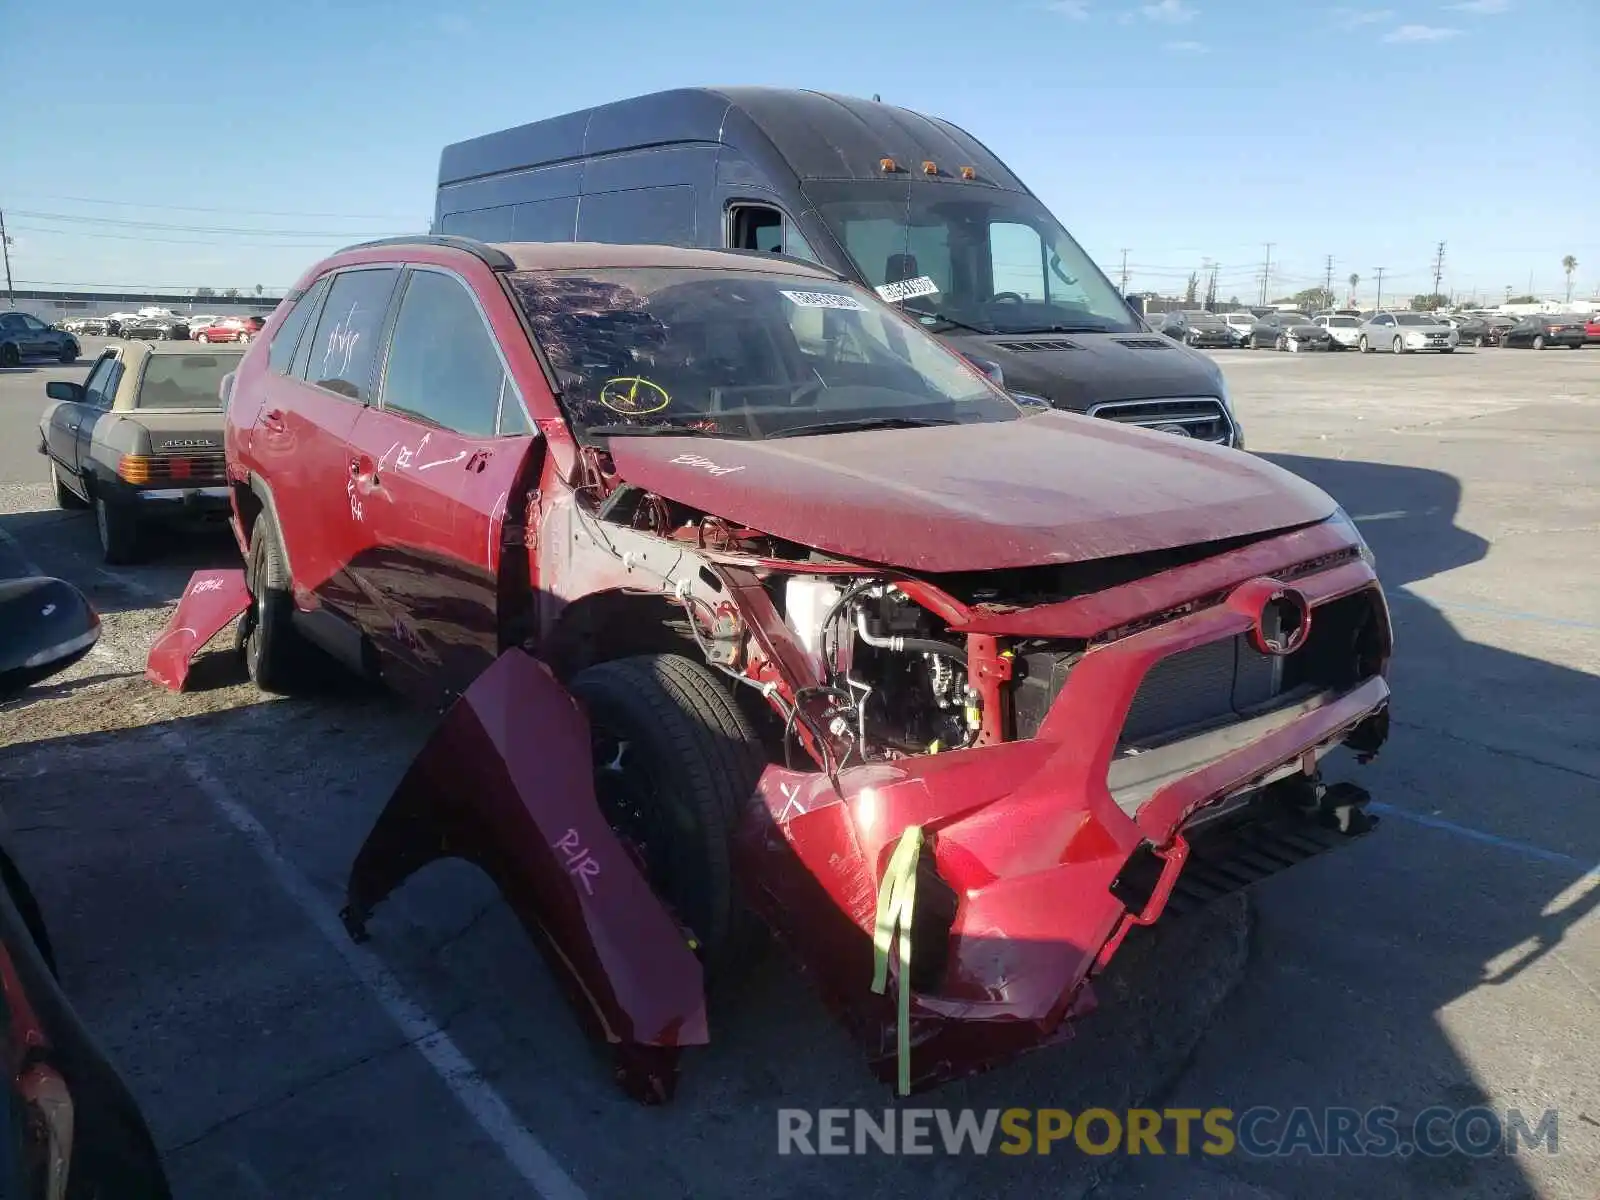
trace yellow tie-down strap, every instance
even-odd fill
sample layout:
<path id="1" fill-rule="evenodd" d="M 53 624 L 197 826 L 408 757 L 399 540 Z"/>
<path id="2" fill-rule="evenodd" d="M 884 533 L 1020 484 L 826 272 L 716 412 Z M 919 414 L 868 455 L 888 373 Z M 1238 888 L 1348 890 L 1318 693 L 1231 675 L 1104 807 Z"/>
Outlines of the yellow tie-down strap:
<path id="1" fill-rule="evenodd" d="M 912 951 L 911 933 L 916 893 L 916 873 L 924 836 L 923 827 L 913 825 L 905 829 L 887 867 L 878 891 L 874 940 L 874 973 L 872 992 L 883 995 L 888 981 L 889 956 L 893 942 L 898 941 L 900 966 L 897 994 L 897 1035 L 898 1093 L 903 1096 L 910 1093 L 910 1010 Z"/>

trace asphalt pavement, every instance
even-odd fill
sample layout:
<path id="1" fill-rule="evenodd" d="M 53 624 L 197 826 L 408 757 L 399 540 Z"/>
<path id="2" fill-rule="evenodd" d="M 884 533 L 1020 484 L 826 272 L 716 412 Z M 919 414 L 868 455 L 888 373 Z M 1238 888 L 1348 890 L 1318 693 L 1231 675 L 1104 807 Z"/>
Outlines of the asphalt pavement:
<path id="1" fill-rule="evenodd" d="M 49 509 L 35 431 L 46 379 L 82 377 L 87 365 L 0 371 L 0 577 L 39 568 L 78 581 L 106 616 L 103 644 L 71 672 L 0 708 L 0 794 L 11 841 L 50 922 L 66 988 L 145 1108 L 181 1196 L 774 1197 L 854 1194 L 893 1197 L 1540 1197 L 1593 1200 L 1600 1177 L 1600 602 L 1600 352 L 1484 351 L 1438 357 L 1219 353 L 1253 449 L 1328 488 L 1358 521 L 1376 553 L 1396 620 L 1395 733 L 1375 764 L 1339 763 L 1383 805 L 1384 825 L 1361 843 L 1267 880 L 1251 897 L 1154 932 L 1100 983 L 1101 1005 L 1072 1043 L 916 1099 L 916 1107 L 1350 1107 L 1558 1110 L 1559 1153 L 1351 1156 L 1086 1155 L 1059 1145 L 1051 1156 L 779 1156 L 778 1108 L 882 1108 L 893 1103 L 779 952 L 712 1006 L 712 1046 L 687 1056 L 676 1102 L 649 1110 L 622 1099 L 514 920 L 486 881 L 461 863 L 430 867 L 380 910 L 366 946 L 352 946 L 335 917 L 354 849 L 430 727 L 427 717 L 355 685 L 313 700 L 264 700 L 247 685 L 223 638 L 201 667 L 203 689 L 173 697 L 141 679 L 143 656 L 191 570 L 237 557 L 226 536 L 172 537 L 147 566 L 106 568 L 90 518 Z"/>

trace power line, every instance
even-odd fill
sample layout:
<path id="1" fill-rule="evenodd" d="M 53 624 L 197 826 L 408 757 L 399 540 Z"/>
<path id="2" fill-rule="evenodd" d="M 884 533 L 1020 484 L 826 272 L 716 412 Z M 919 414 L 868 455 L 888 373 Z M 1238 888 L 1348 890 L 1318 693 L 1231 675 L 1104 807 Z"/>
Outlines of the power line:
<path id="1" fill-rule="evenodd" d="M 155 237 L 143 234 L 123 234 L 88 231 L 46 229 L 38 227 L 13 225 L 13 229 L 38 235 L 78 238 L 90 238 L 132 241 L 148 243 L 188 245 L 218 248 L 324 249 L 331 245 L 346 244 L 366 238 L 370 235 L 353 234 L 333 235 L 316 242 L 253 242 L 234 239 L 210 240 Z"/>
<path id="2" fill-rule="evenodd" d="M 210 233 L 228 235 L 307 237 L 376 237 L 391 234 L 395 230 L 369 231 L 288 230 L 258 227 L 247 227 L 184 225 L 113 218 L 89 217 L 31 210 L 13 209 L 14 216 L 75 224 L 82 224 L 120 228 L 193 233 Z"/>
<path id="3" fill-rule="evenodd" d="M 47 200 L 59 200 L 77 203 L 106 205 L 126 208 L 215 213 L 235 215 L 258 215 L 288 217 L 309 217 L 329 219 L 373 220 L 407 220 L 409 216 L 401 214 L 352 214 L 298 211 L 255 210 L 233 207 L 223 208 L 134 202 L 74 196 L 24 192 L 19 194 Z"/>

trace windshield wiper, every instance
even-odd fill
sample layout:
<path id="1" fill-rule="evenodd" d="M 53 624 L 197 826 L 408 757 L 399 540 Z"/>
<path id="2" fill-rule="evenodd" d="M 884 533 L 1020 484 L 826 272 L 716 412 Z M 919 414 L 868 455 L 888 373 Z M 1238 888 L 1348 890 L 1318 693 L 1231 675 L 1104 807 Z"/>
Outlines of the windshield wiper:
<path id="1" fill-rule="evenodd" d="M 984 335 L 990 335 L 999 331 L 991 327 L 986 327 L 956 319 L 942 313 L 934 312 L 908 307 L 906 311 L 922 319 Z"/>
<path id="2" fill-rule="evenodd" d="M 1008 328 L 1002 332 L 1009 334 L 1037 334 L 1044 333 L 1063 334 L 1097 332 L 1095 333 L 1111 332 L 1105 325 L 1084 325 L 1052 324 L 1046 326 L 1018 328 L 1014 329 Z"/>
<path id="3" fill-rule="evenodd" d="M 658 436 L 711 437 L 732 436 L 720 430 L 709 430 L 693 424 L 665 422 L 638 425 L 622 423 L 594 425 L 585 428 L 584 433 L 589 436 L 606 437 L 641 437 Z"/>
<path id="4" fill-rule="evenodd" d="M 922 418 L 902 416 L 875 416 L 802 425 L 778 430 L 766 435 L 768 440 L 779 438 L 831 433 L 886 429 L 928 427 L 954 425 L 957 421 L 946 418 Z"/>

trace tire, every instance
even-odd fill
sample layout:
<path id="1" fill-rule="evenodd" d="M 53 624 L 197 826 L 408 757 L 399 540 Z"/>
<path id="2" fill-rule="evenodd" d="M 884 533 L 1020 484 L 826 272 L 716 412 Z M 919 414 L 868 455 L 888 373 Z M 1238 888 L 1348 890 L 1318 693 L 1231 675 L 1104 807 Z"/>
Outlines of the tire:
<path id="1" fill-rule="evenodd" d="M 1300 342 L 1296 339 L 1286 341 L 1287 350 L 1292 353 L 1299 353 L 1301 348 Z"/>
<path id="2" fill-rule="evenodd" d="M 262 691 L 279 694 L 295 694 L 309 687 L 311 648 L 292 624 L 294 607 L 292 580 L 283 555 L 277 530 L 265 513 L 257 518 L 251 532 L 246 577 L 252 601 L 241 622 L 238 641 L 249 677 Z"/>
<path id="3" fill-rule="evenodd" d="M 19 348 L 14 344 L 0 345 L 0 368 L 14 368 L 21 366 L 21 356 Z"/>
<path id="4" fill-rule="evenodd" d="M 209 343 L 210 339 L 206 333 L 203 331 L 196 335 L 195 340 L 200 343 L 205 344 Z"/>
<path id="5" fill-rule="evenodd" d="M 1545 349 L 1546 343 L 1545 337 L 1541 334 L 1534 337 L 1532 343 L 1532 349 L 1541 351 Z"/>
<path id="6" fill-rule="evenodd" d="M 1406 353 L 1403 337 L 1397 336 L 1392 343 L 1392 352 L 1397 355 L 1402 355 Z"/>
<path id="7" fill-rule="evenodd" d="M 1440 349 L 1440 354 L 1450 354 L 1454 352 L 1454 347 L 1444 347 Z"/>
<path id="8" fill-rule="evenodd" d="M 235 340 L 241 344 L 248 344 L 252 339 L 252 335 L 247 332 L 241 332 Z"/>
<path id="9" fill-rule="evenodd" d="M 63 483 L 57 466 L 53 459 L 48 461 L 50 484 L 56 509 L 73 510 L 81 510 L 88 507 L 87 503 Z"/>
<path id="10" fill-rule="evenodd" d="M 142 555 L 142 534 L 137 513 L 131 505 L 113 503 L 101 496 L 94 500 L 97 529 L 105 562 L 110 565 L 126 565 L 138 562 Z"/>
<path id="11" fill-rule="evenodd" d="M 597 794 L 615 830 L 641 852 L 652 886 L 693 934 L 708 977 L 726 976 L 760 937 L 760 926 L 740 900 L 733 880 L 733 833 L 767 760 L 755 731 L 719 678 L 707 667 L 681 655 L 661 654 L 626 658 L 593 665 L 572 678 L 571 691 L 587 706 L 594 740 Z"/>
<path id="12" fill-rule="evenodd" d="M 80 352 L 77 347 L 69 345 L 62 348 L 58 356 L 58 361 L 63 364 L 71 364 L 77 362 L 80 356 Z"/>

